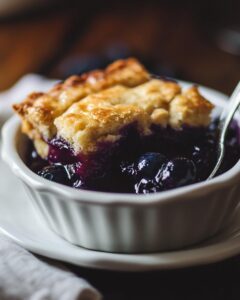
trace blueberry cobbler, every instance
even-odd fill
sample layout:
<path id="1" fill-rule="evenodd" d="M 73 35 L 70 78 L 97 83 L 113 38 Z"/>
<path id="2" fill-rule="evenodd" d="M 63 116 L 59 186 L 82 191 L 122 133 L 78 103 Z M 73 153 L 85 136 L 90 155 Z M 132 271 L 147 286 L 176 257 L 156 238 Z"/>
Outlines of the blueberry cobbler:
<path id="1" fill-rule="evenodd" d="M 170 80 L 153 78 L 137 60 L 131 58 L 114 62 L 104 70 L 97 70 L 78 76 L 72 76 L 64 82 L 57 85 L 47 93 L 31 93 L 22 103 L 14 105 L 14 109 L 22 117 L 22 130 L 29 138 L 29 150 L 27 162 L 30 169 L 44 178 L 78 189 L 125 193 L 149 193 L 163 191 L 205 180 L 210 173 L 216 161 L 216 142 L 218 135 L 218 119 L 212 120 L 211 115 L 214 106 L 200 94 L 196 85 L 183 91 L 178 83 Z M 239 151 L 238 126 L 234 122 L 228 134 L 225 163 L 221 169 L 221 173 L 229 169 L 239 160 Z"/>

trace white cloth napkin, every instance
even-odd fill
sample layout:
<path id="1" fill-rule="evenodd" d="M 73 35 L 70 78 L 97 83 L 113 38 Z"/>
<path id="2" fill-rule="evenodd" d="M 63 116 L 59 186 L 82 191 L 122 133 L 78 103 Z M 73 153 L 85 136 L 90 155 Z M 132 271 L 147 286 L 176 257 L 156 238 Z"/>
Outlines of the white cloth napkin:
<path id="1" fill-rule="evenodd" d="M 101 299 L 101 295 L 88 282 L 61 268 L 43 262 L 8 238 L 0 234 L 0 299 L 3 300 L 97 300 Z M 33 74 L 25 76 L 16 83 L 11 89 L 0 94 L 0 126 L 12 113 L 11 104 L 20 101 L 31 91 L 44 91 L 49 89 L 54 82 Z"/>
<path id="2" fill-rule="evenodd" d="M 71 273 L 49 265 L 41 261 L 24 249 L 19 246 L 9 239 L 1 235 L 0 236 L 0 300 L 23 300 L 77 300 L 97 300 L 101 299 L 100 294 L 83 279 L 77 277 Z"/>

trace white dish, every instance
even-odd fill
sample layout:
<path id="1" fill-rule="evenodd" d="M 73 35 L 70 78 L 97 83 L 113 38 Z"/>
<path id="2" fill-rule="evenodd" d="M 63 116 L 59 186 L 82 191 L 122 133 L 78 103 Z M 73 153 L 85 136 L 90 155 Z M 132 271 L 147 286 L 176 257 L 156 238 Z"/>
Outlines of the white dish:
<path id="1" fill-rule="evenodd" d="M 124 254 L 114 254 L 94 251 L 75 246 L 61 238 L 46 227 L 35 213 L 34 209 L 20 182 L 0 160 L 0 231 L 14 240 L 27 249 L 37 254 L 85 267 L 113 270 L 130 271 L 139 271 L 169 269 L 205 264 L 216 262 L 240 253 L 240 209 L 237 210 L 236 214 L 228 228 L 213 238 L 192 248 L 185 249 L 185 250 L 142 255 Z"/>
<path id="2" fill-rule="evenodd" d="M 240 161 L 229 171 L 209 181 L 205 181 L 165 192 L 142 195 L 98 192 L 74 189 L 70 187 L 49 181 L 33 173 L 24 163 L 26 141 L 24 136 L 20 132 L 20 120 L 16 117 L 12 117 L 3 128 L 3 139 L 2 156 L 17 177 L 21 179 L 36 209 L 49 227 L 65 239 L 72 243 L 93 250 L 120 253 L 149 253 L 179 249 L 201 242 L 214 235 L 227 225 L 239 202 L 240 188 L 239 184 L 240 172 Z M 225 96 L 215 91 L 201 87 L 201 92 L 209 99 L 219 107 L 226 105 Z M 184 89 L 191 83 L 181 83 Z M 237 119 L 240 122 L 239 115 Z"/>

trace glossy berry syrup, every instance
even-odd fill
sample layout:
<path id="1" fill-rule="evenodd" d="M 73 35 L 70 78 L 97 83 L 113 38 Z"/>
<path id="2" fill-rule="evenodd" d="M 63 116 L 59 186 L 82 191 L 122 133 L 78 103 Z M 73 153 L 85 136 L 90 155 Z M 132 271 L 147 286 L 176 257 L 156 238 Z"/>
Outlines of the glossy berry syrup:
<path id="1" fill-rule="evenodd" d="M 49 152 L 47 160 L 41 159 L 31 145 L 28 160 L 29 167 L 36 173 L 49 180 L 64 184 L 75 188 L 99 191 L 125 193 L 150 193 L 163 191 L 205 180 L 208 176 L 216 163 L 217 154 L 216 149 L 218 134 L 217 125 L 219 120 L 215 119 L 208 128 L 194 128 L 186 127 L 181 130 L 175 130 L 171 128 L 152 128 L 153 134 L 147 137 L 141 138 L 135 129 L 134 125 L 123 128 L 123 138 L 115 144 L 104 143 L 100 144 L 97 152 L 93 154 L 86 156 L 80 154 L 76 156 L 66 142 L 60 139 L 52 139 L 49 143 Z M 233 121 L 227 136 L 226 153 L 222 167 L 219 174 L 229 170 L 239 160 L 240 154 L 239 126 Z"/>

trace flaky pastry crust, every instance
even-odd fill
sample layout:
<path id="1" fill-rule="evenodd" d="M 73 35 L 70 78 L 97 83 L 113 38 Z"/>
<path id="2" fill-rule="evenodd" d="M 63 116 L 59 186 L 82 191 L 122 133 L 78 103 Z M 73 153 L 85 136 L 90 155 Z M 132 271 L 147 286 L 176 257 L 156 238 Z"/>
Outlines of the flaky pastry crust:
<path id="1" fill-rule="evenodd" d="M 191 126 L 205 126 L 209 124 L 213 105 L 200 94 L 195 85 L 182 93 L 180 85 L 175 82 L 157 79 L 153 79 L 140 63 L 134 59 L 128 59 L 115 62 L 102 71 L 95 71 L 79 76 L 72 76 L 63 83 L 59 84 L 47 93 L 34 93 L 28 96 L 22 103 L 14 105 L 14 109 L 23 118 L 22 129 L 33 141 L 38 152 L 42 157 L 46 157 L 48 152 L 47 141 L 56 136 L 68 142 L 76 153 L 87 153 L 96 151 L 100 142 L 114 142 L 121 138 L 122 128 L 133 123 L 141 135 L 146 135 L 151 133 L 152 124 L 163 127 L 168 125 L 178 129 L 184 124 Z"/>
<path id="2" fill-rule="evenodd" d="M 213 104 L 206 100 L 199 92 L 197 87 L 193 86 L 186 91 L 180 95 L 176 96 L 170 104 L 169 112 L 170 114 L 170 118 L 169 122 L 172 127 L 177 128 L 181 127 L 183 124 L 191 126 L 207 126 L 210 122 L 210 113 L 214 107 Z"/>
<path id="3" fill-rule="evenodd" d="M 145 82 L 149 79 L 149 74 L 139 62 L 133 58 L 130 58 L 125 60 L 119 60 L 111 64 L 104 70 L 97 70 L 78 76 L 72 76 L 62 83 L 60 83 L 55 86 L 47 93 L 31 93 L 22 103 L 13 105 L 14 110 L 21 116 L 24 121 L 29 123 L 28 129 L 32 129 L 25 132 L 30 138 L 38 134 L 45 139 L 49 139 L 57 133 L 53 121 L 71 106 L 75 102 L 80 100 L 88 95 L 119 84 L 130 87 L 133 87 Z"/>

